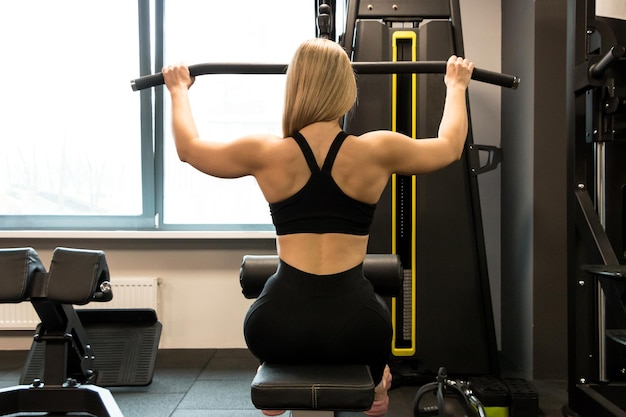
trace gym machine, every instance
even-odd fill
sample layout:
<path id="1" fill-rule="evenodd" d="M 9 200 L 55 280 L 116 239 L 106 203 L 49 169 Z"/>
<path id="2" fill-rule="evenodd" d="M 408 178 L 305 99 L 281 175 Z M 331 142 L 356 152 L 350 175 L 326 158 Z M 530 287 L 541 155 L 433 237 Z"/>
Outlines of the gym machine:
<path id="1" fill-rule="evenodd" d="M 147 385 L 151 383 L 161 327 L 153 310 L 135 309 L 92 310 L 88 309 L 75 310 L 74 305 L 83 305 L 93 302 L 108 302 L 113 296 L 105 254 L 101 251 L 65 248 L 55 248 L 48 273 L 34 248 L 0 248 L 0 303 L 17 303 L 30 301 L 41 321 L 37 326 L 32 344 L 21 376 L 20 385 L 0 390 L 0 415 L 12 415 L 16 413 L 87 413 L 101 417 L 123 417 L 120 410 L 109 390 L 102 386 Z"/>
<path id="2" fill-rule="evenodd" d="M 445 366 L 451 375 L 499 375 L 499 367 L 481 215 L 477 175 L 496 168 L 501 159 L 500 149 L 474 144 L 470 123 L 466 147 L 461 160 L 437 172 L 421 176 L 393 176 L 377 208 L 370 237 L 369 253 L 395 253 L 400 256 L 405 273 L 403 296 L 391 300 L 395 334 L 393 352 L 396 362 L 393 379 L 400 384 L 418 382 L 421 375 L 436 375 L 439 366 Z M 357 67 L 360 62 L 394 61 L 396 65 L 416 65 L 431 61 L 444 60 L 453 54 L 464 57 L 459 1 L 433 1 L 394 2 L 380 1 L 350 1 L 348 5 L 346 31 L 340 41 Z M 445 86 L 440 76 L 427 74 L 398 74 L 391 75 L 363 75 L 358 77 L 359 105 L 345 122 L 346 130 L 356 134 L 379 129 L 398 131 L 416 139 L 436 136 L 445 98 Z M 486 152 L 487 165 L 480 166 L 480 152 Z"/>
<path id="3" fill-rule="evenodd" d="M 569 350 L 568 371 L 568 405 L 563 408 L 563 415 L 590 417 L 626 417 L 626 265 L 626 170 L 624 164 L 626 157 L 626 20 L 595 16 L 595 1 L 577 1 L 575 6 L 574 67 L 574 133 L 570 140 L 568 159 L 568 341 Z"/>
<path id="4" fill-rule="evenodd" d="M 422 385 L 414 401 L 413 415 L 442 415 L 444 398 L 454 396 L 465 414 L 480 416 L 507 413 L 521 417 L 538 416 L 538 396 L 532 385 L 523 379 L 511 378 L 501 379 L 489 285 L 477 176 L 496 168 L 501 160 L 500 148 L 474 144 L 470 119 L 470 128 L 461 160 L 437 172 L 421 176 L 405 176 L 393 175 L 378 205 L 370 237 L 368 253 L 394 253 L 400 257 L 403 270 L 403 293 L 390 302 L 394 332 L 391 367 L 395 385 Z M 408 65 L 446 59 L 451 55 L 464 56 L 459 0 L 398 2 L 353 0 L 348 3 L 346 29 L 339 41 L 357 67 L 360 62 L 392 61 L 399 65 Z M 397 73 L 393 75 L 360 75 L 357 79 L 359 91 L 359 107 L 345 119 L 344 129 L 357 134 L 372 130 L 385 129 L 401 132 L 413 138 L 436 137 L 444 103 L 445 88 L 440 76 L 423 73 L 418 75 Z M 437 404 L 424 407 L 421 400 L 431 391 L 437 391 Z M 434 376 L 438 382 L 423 383 Z M 520 83 L 516 77 L 513 89 Z"/>

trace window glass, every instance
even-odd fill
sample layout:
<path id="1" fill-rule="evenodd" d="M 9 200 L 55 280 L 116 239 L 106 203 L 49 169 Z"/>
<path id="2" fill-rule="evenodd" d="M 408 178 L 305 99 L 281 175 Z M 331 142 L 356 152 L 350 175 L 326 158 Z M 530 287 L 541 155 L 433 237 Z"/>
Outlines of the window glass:
<path id="1" fill-rule="evenodd" d="M 293 53 L 302 41 L 315 36 L 315 5 L 308 1 L 277 0 L 268 7 L 268 2 L 233 0 L 226 2 L 209 2 L 201 0 L 175 0 L 165 4 L 165 64 L 183 62 L 189 65 L 203 63 L 288 63 Z M 164 205 L 164 224 L 195 224 L 213 225 L 217 228 L 253 228 L 267 229 L 272 227 L 268 207 L 253 178 L 229 179 L 215 179 L 199 172 L 178 160 L 171 136 L 169 102 L 166 98 L 165 130 Z M 284 90 L 284 75 L 204 75 L 197 78 L 190 92 L 193 113 L 201 137 L 206 140 L 229 141 L 248 134 L 269 133 L 282 136 L 281 122 Z"/>
<path id="2" fill-rule="evenodd" d="M 129 87 L 130 78 L 138 72 L 138 29 L 137 3 L 124 0 L 113 0 L 105 2 L 32 0 L 0 2 L 0 54 L 3 58 L 0 73 L 3 85 L 0 101 L 0 215 L 137 215 L 142 213 L 141 153 L 139 100 Z"/>

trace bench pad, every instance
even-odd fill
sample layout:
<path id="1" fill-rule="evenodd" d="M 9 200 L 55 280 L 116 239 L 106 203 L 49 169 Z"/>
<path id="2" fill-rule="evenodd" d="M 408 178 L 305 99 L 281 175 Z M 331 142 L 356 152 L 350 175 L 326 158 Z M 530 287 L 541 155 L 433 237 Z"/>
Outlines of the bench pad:
<path id="1" fill-rule="evenodd" d="M 45 273 L 46 271 L 37 253 L 29 246 L 24 248 L 4 249 L 0 249 L 0 303 L 19 303 L 29 298 L 32 281 L 36 273 L 40 272 Z"/>
<path id="2" fill-rule="evenodd" d="M 295 410 L 311 410 L 362 411 L 370 408 L 374 398 L 374 384 L 367 365 L 292 365 L 264 363 L 259 369 L 252 383 L 251 394 L 253 404 L 260 409 Z"/>

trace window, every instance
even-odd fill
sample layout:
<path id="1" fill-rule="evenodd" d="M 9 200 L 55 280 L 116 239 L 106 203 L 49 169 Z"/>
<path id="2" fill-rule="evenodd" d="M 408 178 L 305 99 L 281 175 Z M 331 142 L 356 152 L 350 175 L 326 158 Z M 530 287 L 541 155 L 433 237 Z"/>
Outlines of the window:
<path id="1" fill-rule="evenodd" d="M 123 0 L 102 3 L 68 0 L 61 3 L 42 0 L 26 2 L 3 2 L 0 6 L 0 52 L 4 58 L 0 73 L 4 86 L 0 101 L 0 223 L 3 228 L 44 228 L 65 222 L 65 226 L 92 224 L 106 226 L 108 217 L 118 217 L 137 227 L 143 214 L 141 148 L 139 102 L 128 87 L 129 75 L 138 72 L 137 5 Z"/>
<path id="2" fill-rule="evenodd" d="M 5 59 L 0 74 L 5 81 L 0 101 L 0 229 L 12 229 L 241 230 L 273 230 L 267 206 L 252 177 L 235 180 L 212 179 L 177 160 L 170 132 L 169 101 L 164 87 L 133 93 L 129 81 L 139 75 L 159 71 L 164 62 L 254 62 L 287 63 L 300 41 L 315 36 L 315 9 L 310 1 L 277 0 L 269 9 L 266 3 L 250 0 L 219 2 L 196 0 L 157 1 L 141 0 L 136 3 L 123 0 L 100 2 L 39 0 L 0 3 L 0 52 Z M 231 140 L 244 134 L 269 132 L 280 136 L 284 75 L 211 75 L 198 77 L 191 93 L 193 110 L 201 135 L 212 140 Z"/>
<path id="3" fill-rule="evenodd" d="M 273 3 L 270 9 L 265 2 L 239 0 L 226 2 L 208 2 L 201 0 L 179 0 L 165 4 L 165 63 L 185 62 L 189 64 L 215 62 L 288 63 L 294 51 L 302 41 L 315 36 L 314 6 L 308 1 L 281 0 Z M 224 229 L 242 228 L 272 230 L 268 207 L 253 178 L 229 179 L 217 179 L 198 172 L 178 160 L 170 133 L 169 110 L 166 106 L 164 198 L 163 219 L 165 226 L 192 224 L 203 224 L 213 228 Z M 284 75 L 208 75 L 198 78 L 190 91 L 194 115 L 201 137 L 225 142 L 250 133 L 270 133 L 282 136 L 281 122 L 284 88 Z"/>

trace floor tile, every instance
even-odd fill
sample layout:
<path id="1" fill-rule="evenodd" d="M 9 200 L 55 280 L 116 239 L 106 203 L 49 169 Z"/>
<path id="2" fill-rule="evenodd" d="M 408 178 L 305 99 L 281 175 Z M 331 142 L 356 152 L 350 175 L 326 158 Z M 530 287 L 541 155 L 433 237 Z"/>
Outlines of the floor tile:
<path id="1" fill-rule="evenodd" d="M 113 392 L 113 396 L 124 416 L 125 417 L 168 417 L 172 415 L 180 402 L 183 398 L 185 394 L 155 394 L 148 392 L 139 393 L 117 392 Z"/>
<path id="2" fill-rule="evenodd" d="M 171 417 L 263 417 L 263 414 L 258 410 L 181 410 L 179 409 L 174 412 Z"/>
<path id="3" fill-rule="evenodd" d="M 156 357 L 155 368 L 159 369 L 168 368 L 204 368 L 212 359 L 218 351 L 217 349 L 167 349 L 163 350 L 159 350 Z"/>
<path id="4" fill-rule="evenodd" d="M 198 380 L 213 379 L 243 379 L 251 381 L 256 373 L 256 370 L 260 364 L 257 358 L 250 354 L 248 350 L 243 349 L 237 350 L 226 349 L 218 351 L 205 368 L 199 377 Z"/>
<path id="5" fill-rule="evenodd" d="M 255 409 L 250 398 L 250 380 L 199 380 L 195 382 L 179 405 L 178 409 L 229 410 L 238 410 Z"/>

